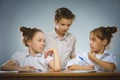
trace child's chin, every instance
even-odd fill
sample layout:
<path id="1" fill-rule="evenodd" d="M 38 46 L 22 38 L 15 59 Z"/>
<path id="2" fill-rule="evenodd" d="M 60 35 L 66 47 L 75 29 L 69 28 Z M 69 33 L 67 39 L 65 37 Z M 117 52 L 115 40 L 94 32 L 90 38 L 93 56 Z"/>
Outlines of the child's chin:
<path id="1" fill-rule="evenodd" d="M 37 52 L 42 53 L 43 53 L 43 50 L 40 50 Z"/>

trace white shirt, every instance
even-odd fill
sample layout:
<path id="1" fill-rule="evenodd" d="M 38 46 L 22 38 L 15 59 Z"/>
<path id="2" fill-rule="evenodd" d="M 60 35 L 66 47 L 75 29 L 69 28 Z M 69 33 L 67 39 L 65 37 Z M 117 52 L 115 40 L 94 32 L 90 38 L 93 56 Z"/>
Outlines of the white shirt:
<path id="1" fill-rule="evenodd" d="M 75 55 L 75 49 L 76 39 L 74 35 L 70 33 L 66 33 L 64 37 L 60 38 L 58 36 L 56 32 L 52 32 L 54 33 L 47 33 L 45 34 L 46 40 L 46 49 L 49 49 L 54 47 L 57 48 L 59 53 L 62 65 L 62 69 L 65 69 L 66 65 L 68 61 L 69 59 L 70 61 L 70 56 Z"/>
<path id="2" fill-rule="evenodd" d="M 16 52 L 16 53 L 12 55 L 12 60 L 13 60 L 20 66 L 25 66 L 29 65 L 30 67 L 30 65 L 36 67 L 34 68 L 39 69 L 46 72 L 47 70 L 48 72 L 48 64 L 52 59 L 53 61 L 53 58 L 49 56 L 46 58 L 43 57 L 45 56 L 41 53 L 36 54 L 35 56 L 31 56 L 28 51 L 29 50 L 21 52 Z"/>
<path id="3" fill-rule="evenodd" d="M 97 71 L 105 71 L 103 68 L 100 67 L 99 65 L 93 62 L 88 58 L 88 53 L 90 53 L 87 51 L 87 52 L 82 53 L 81 55 L 78 55 L 75 59 L 72 59 L 72 60 L 68 61 L 67 66 L 66 66 L 66 70 L 70 66 L 74 64 L 76 64 L 76 65 L 81 65 L 81 66 L 84 66 L 90 64 L 90 65 L 94 65 L 96 71 L 97 70 Z M 99 59 L 106 62 L 114 63 L 116 66 L 117 67 L 116 58 L 115 55 L 106 50 L 104 52 L 102 55 L 101 54 L 96 54 L 96 56 Z M 80 56 L 81 58 L 83 58 L 86 62 L 85 62 L 78 57 Z M 86 63 L 86 62 L 88 62 Z M 88 64 L 87 64 L 88 63 Z"/>

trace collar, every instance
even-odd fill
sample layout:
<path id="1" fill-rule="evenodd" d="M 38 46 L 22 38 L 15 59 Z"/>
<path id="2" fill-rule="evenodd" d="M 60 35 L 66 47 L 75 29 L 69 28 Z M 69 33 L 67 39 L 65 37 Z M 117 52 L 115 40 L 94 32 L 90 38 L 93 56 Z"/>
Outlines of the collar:
<path id="1" fill-rule="evenodd" d="M 110 52 L 108 50 L 104 50 L 103 55 L 107 55 L 106 54 L 110 55 Z"/>
<path id="2" fill-rule="evenodd" d="M 60 39 L 58 40 L 63 40 L 67 41 L 67 37 L 69 33 L 67 31 L 63 37 L 59 38 L 58 34 L 55 32 L 55 29 L 53 32 L 53 35 L 55 39 L 58 38 Z"/>
<path id="3" fill-rule="evenodd" d="M 31 56 L 28 49 L 26 51 L 26 55 L 24 56 L 28 57 Z M 38 53 L 33 57 L 41 57 L 42 55 L 42 53 Z"/>
<path id="4" fill-rule="evenodd" d="M 110 51 L 106 50 L 105 49 L 102 55 L 101 53 L 102 56 L 108 54 L 106 55 L 110 55 Z M 89 52 L 88 51 L 88 53 L 89 53 Z"/>
<path id="5" fill-rule="evenodd" d="M 110 52 L 108 50 L 104 50 L 104 51 L 100 59 L 104 59 L 103 58 L 110 55 Z"/>

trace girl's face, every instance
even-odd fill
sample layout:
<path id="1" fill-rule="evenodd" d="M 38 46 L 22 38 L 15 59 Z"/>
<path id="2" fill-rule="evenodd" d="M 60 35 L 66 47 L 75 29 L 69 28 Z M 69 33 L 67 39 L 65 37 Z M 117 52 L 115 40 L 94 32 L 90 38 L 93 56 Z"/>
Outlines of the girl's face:
<path id="1" fill-rule="evenodd" d="M 56 21 L 55 19 L 55 25 L 57 26 L 57 30 L 62 34 L 65 34 L 69 29 L 73 21 L 74 20 L 70 19 L 61 18 L 58 23 L 57 19 Z"/>
<path id="2" fill-rule="evenodd" d="M 103 52 L 103 51 L 105 48 L 106 41 L 104 40 L 102 40 L 98 38 L 91 33 L 90 36 L 90 48 L 92 52 L 99 53 Z"/>
<path id="3" fill-rule="evenodd" d="M 39 52 L 43 52 L 45 45 L 45 41 L 44 34 L 41 32 L 36 32 L 33 38 L 32 37 L 32 41 L 31 39 L 28 43 L 31 48 L 32 48 L 33 52 L 38 53 Z"/>

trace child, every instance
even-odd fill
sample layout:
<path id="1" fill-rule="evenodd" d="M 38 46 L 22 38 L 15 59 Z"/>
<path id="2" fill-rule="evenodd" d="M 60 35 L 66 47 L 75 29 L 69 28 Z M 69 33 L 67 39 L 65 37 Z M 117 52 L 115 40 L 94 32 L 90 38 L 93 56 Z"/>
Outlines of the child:
<path id="1" fill-rule="evenodd" d="M 77 57 L 75 58 L 77 59 L 70 60 L 67 65 L 67 69 L 72 70 L 94 70 L 94 69 L 98 71 L 115 71 L 116 67 L 116 65 L 115 56 L 106 49 L 106 48 L 110 43 L 112 36 L 113 33 L 117 32 L 117 28 L 115 27 L 101 27 L 97 28 L 90 32 L 90 49 L 92 49 L 88 52 L 86 52 L 82 54 Z"/>
<path id="2" fill-rule="evenodd" d="M 75 15 L 68 9 L 64 7 L 60 8 L 58 8 L 55 13 L 55 20 L 54 18 L 55 27 L 54 32 L 50 33 L 48 33 L 44 36 L 46 36 L 46 48 L 48 49 L 52 47 L 57 47 L 57 48 L 59 52 L 60 57 L 62 65 L 62 70 L 64 70 L 69 59 L 74 58 L 75 56 L 75 48 L 76 40 L 75 36 L 71 33 L 68 32 L 69 29 L 72 24 L 75 17 Z"/>
<path id="3" fill-rule="evenodd" d="M 1 70 L 8 70 L 23 71 L 37 71 L 35 70 L 46 71 L 44 72 L 48 71 L 48 67 L 49 67 L 54 71 L 59 71 L 61 69 L 60 66 L 60 60 L 57 50 L 54 48 L 50 49 L 43 54 L 43 52 L 45 45 L 45 40 L 43 32 L 39 29 L 35 28 L 32 28 L 20 27 L 20 31 L 22 32 L 23 41 L 25 45 L 28 49 L 25 51 L 20 52 L 16 52 L 9 61 L 2 65 Z M 50 55 L 53 54 L 53 58 L 50 56 L 48 55 Z"/>

